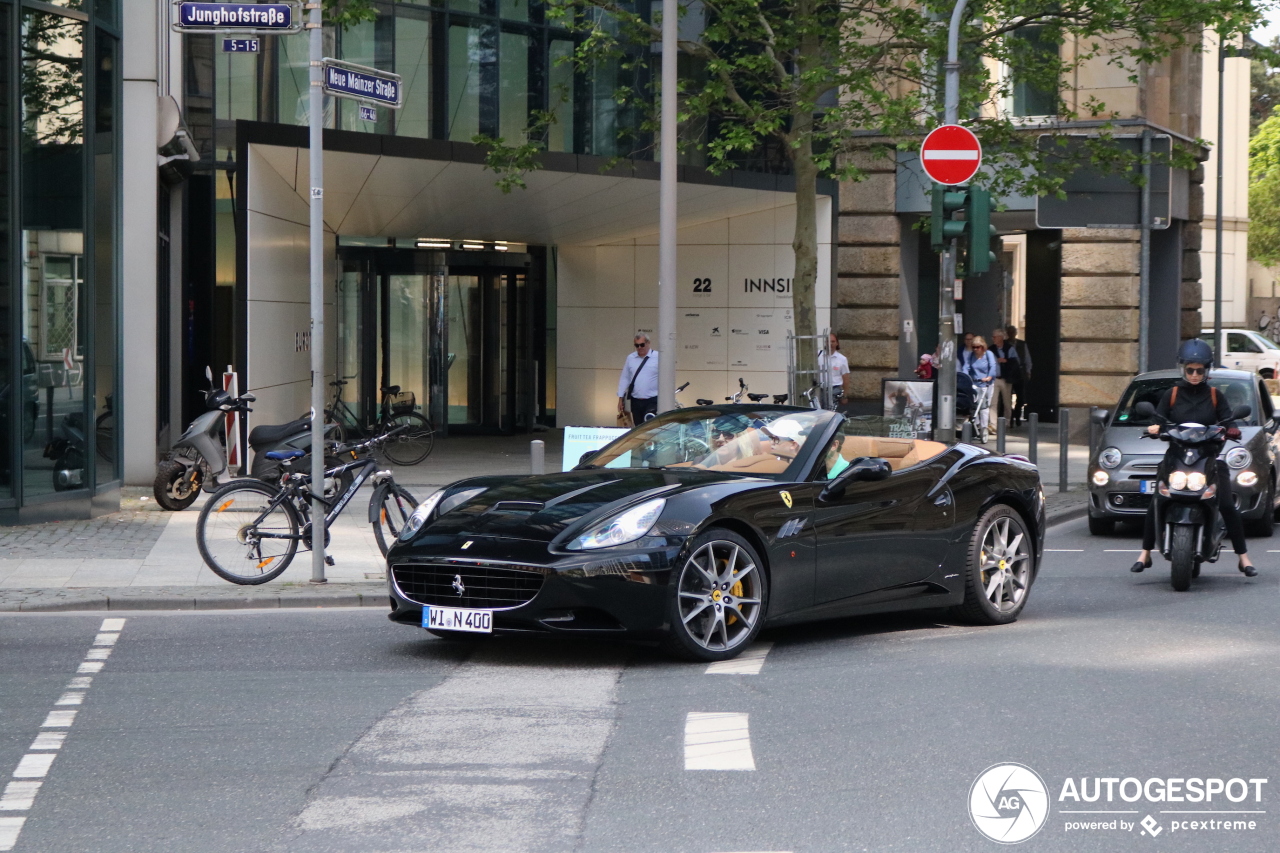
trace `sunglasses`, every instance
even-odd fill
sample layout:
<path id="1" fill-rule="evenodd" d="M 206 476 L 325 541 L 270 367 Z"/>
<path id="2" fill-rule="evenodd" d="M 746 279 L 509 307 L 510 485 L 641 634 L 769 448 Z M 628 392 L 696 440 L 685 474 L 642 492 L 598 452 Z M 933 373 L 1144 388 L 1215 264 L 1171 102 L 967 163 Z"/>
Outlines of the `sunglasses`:
<path id="1" fill-rule="evenodd" d="M 1204 375 L 1206 372 L 1206 368 L 1201 367 L 1201 368 L 1188 367 L 1183 371 L 1188 375 Z"/>
<path id="2" fill-rule="evenodd" d="M 646 347 L 649 344 L 646 342 L 642 342 L 640 343 L 635 343 L 634 345 L 637 349 Z"/>

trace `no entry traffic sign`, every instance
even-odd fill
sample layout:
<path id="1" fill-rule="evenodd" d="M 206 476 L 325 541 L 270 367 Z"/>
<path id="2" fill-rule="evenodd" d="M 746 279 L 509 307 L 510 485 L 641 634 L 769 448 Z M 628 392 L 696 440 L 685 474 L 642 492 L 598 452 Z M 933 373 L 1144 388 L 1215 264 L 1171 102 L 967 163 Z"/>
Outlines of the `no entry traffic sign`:
<path id="1" fill-rule="evenodd" d="M 965 184 L 976 174 L 981 164 L 982 150 L 977 137 L 967 128 L 957 125 L 943 125 L 930 132 L 922 144 L 920 155 L 923 168 L 930 178 L 942 185 Z"/>

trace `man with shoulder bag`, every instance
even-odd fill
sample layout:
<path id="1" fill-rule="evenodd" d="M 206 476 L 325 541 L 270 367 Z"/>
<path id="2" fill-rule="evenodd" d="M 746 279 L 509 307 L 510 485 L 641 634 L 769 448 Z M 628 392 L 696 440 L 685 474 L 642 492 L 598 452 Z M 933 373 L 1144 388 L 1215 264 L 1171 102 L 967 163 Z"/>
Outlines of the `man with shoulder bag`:
<path id="1" fill-rule="evenodd" d="M 650 337 L 641 331 L 634 338 L 634 350 L 625 361 L 618 385 L 618 425 L 630 427 L 642 423 L 656 415 L 657 411 L 659 353 L 651 348 Z M 630 399 L 630 413 L 626 409 L 626 401 Z"/>

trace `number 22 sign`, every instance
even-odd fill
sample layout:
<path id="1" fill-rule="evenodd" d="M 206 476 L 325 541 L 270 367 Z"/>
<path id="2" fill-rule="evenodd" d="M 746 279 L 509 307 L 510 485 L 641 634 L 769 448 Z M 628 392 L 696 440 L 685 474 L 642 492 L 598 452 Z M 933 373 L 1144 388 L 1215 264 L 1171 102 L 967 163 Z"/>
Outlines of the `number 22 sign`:
<path id="1" fill-rule="evenodd" d="M 708 278 L 695 278 L 693 281 L 693 293 L 708 293 L 712 292 L 712 279 Z"/>

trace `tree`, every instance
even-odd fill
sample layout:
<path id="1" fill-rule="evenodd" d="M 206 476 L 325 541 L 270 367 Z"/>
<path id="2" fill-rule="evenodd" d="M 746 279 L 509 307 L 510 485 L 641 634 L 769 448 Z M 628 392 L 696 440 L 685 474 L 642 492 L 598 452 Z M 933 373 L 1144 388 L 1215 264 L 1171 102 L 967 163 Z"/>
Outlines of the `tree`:
<path id="1" fill-rule="evenodd" d="M 1257 133 L 1261 124 L 1270 117 L 1274 108 L 1280 104 L 1280 67 L 1277 67 L 1277 58 L 1280 53 L 1280 37 L 1276 37 L 1263 49 L 1253 48 L 1253 57 L 1250 63 L 1251 81 L 1250 130 L 1251 136 Z"/>
<path id="2" fill-rule="evenodd" d="M 795 275 L 793 293 L 797 335 L 816 334 L 815 289 L 817 270 L 816 181 L 822 176 L 853 182 L 866 178 L 865 160 L 847 155 L 877 144 L 882 151 L 914 146 L 941 113 L 941 66 L 953 0 L 700 0 L 682 0 L 681 14 L 704 8 L 706 21 L 678 46 L 701 69 L 698 87 L 682 86 L 681 120 L 706 119 L 706 137 L 692 142 L 704 148 L 711 170 L 731 169 L 736 160 L 773 145 L 785 153 L 796 181 Z M 983 141 L 990 170 L 983 179 L 993 192 L 1056 192 L 1070 163 L 1064 162 L 1058 175 L 1037 168 L 1036 140 L 1045 123 L 1028 132 L 1026 121 L 1009 115 L 1004 104 L 1030 91 L 1047 93 L 1055 115 L 1050 125 L 1079 118 L 1108 118 L 1111 110 L 1096 98 L 1074 107 L 1060 96 L 1060 81 L 1089 62 L 1101 61 L 1120 68 L 1135 82 L 1142 66 L 1160 62 L 1181 49 L 1199 50 L 1203 28 L 1210 27 L 1229 37 L 1246 32 L 1259 15 L 1252 0 L 973 0 L 962 29 L 961 115 Z M 642 66 L 649 46 L 660 40 L 660 23 L 643 8 L 614 0 L 547 0 L 550 14 L 577 31 L 580 42 L 572 60 L 583 73 L 607 61 Z M 524 140 L 491 140 L 490 164 L 508 187 L 520 185 L 521 171 L 533 167 L 549 115 L 537 116 Z M 619 87 L 616 100 L 646 108 L 643 130 L 656 131 L 656 83 Z M 1104 144 L 1111 129 L 1105 126 L 1088 155 L 1096 164 L 1125 157 Z M 801 357 L 811 368 L 812 352 Z"/>
<path id="3" fill-rule="evenodd" d="M 1250 142 L 1249 236 L 1248 245 L 1248 256 L 1267 267 L 1280 263 L 1280 111 L 1273 109 L 1271 116 L 1262 122 Z"/>

